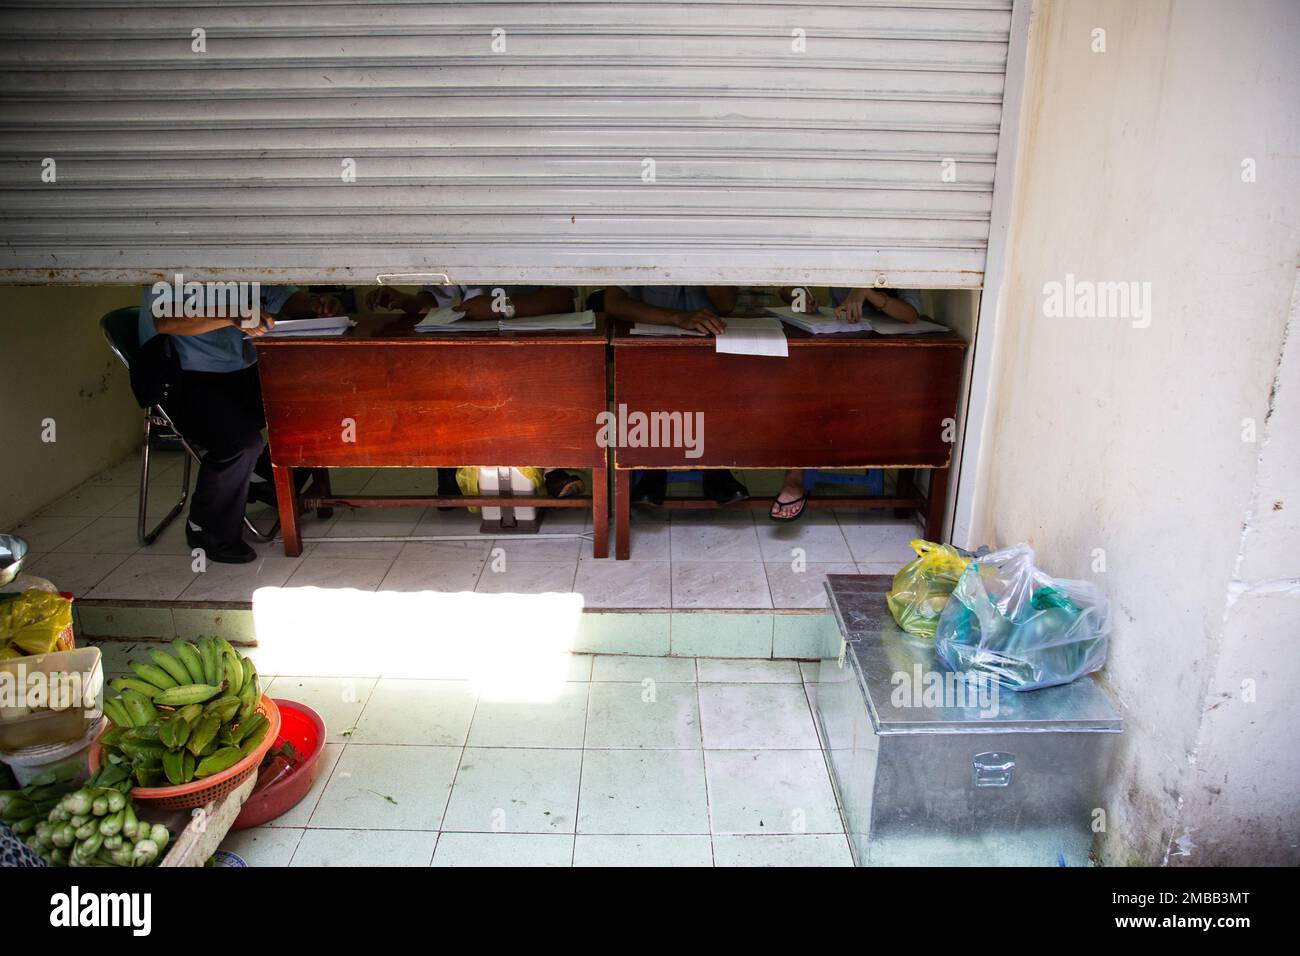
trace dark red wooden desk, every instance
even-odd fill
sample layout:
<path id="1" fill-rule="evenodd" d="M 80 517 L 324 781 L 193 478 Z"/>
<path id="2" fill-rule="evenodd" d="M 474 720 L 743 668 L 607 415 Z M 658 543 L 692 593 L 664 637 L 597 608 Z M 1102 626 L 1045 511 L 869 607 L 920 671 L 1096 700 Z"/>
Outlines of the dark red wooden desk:
<path id="1" fill-rule="evenodd" d="M 293 468 L 375 467 L 536 466 L 592 469 L 592 496 L 559 499 L 537 496 L 508 498 L 511 506 L 592 508 L 594 557 L 607 556 L 608 479 L 606 450 L 597 443 L 597 415 L 607 407 L 606 325 L 599 319 L 595 331 L 416 333 L 414 319 L 389 316 L 360 316 L 357 327 L 335 338 L 263 338 L 255 340 L 286 555 L 300 555 L 299 507 L 402 505 L 502 505 L 503 498 L 333 496 L 326 486 L 319 494 L 299 499 L 290 476 Z M 348 421 L 355 423 L 355 441 L 344 440 Z"/>
<path id="2" fill-rule="evenodd" d="M 934 539 L 941 533 L 951 449 L 945 422 L 956 414 L 965 341 L 951 333 L 885 336 L 872 332 L 816 336 L 787 326 L 788 358 L 717 354 L 713 338 L 632 336 L 629 325 L 617 320 L 613 333 L 615 408 L 621 412 L 704 412 L 703 456 L 688 460 L 681 448 L 618 447 L 613 450 L 616 559 L 630 557 L 630 471 L 643 469 L 764 468 L 900 468 L 900 489 L 893 497 L 813 498 L 808 506 L 925 508 L 927 537 Z M 915 490 L 912 469 L 930 469 L 929 493 L 923 497 Z M 712 501 L 665 502 L 670 506 L 712 507 Z M 741 506 L 770 508 L 768 500 L 753 500 Z"/>

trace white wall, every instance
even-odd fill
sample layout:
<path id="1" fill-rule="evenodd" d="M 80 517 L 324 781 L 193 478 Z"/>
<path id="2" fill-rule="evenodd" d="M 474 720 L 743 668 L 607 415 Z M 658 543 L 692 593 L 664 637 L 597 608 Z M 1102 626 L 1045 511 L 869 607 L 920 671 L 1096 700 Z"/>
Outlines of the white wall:
<path id="1" fill-rule="evenodd" d="M 11 530 L 20 520 L 60 497 L 139 446 L 142 416 L 131 394 L 126 371 L 108 349 L 97 325 L 99 318 L 112 309 L 140 302 L 138 287 L 28 287 L 0 286 L 0 376 L 4 397 L 0 409 L 0 530 Z M 54 419 L 54 442 L 43 441 L 43 420 Z"/>
<path id="2" fill-rule="evenodd" d="M 1281 363 L 1298 257 L 1300 212 L 1300 5 L 1288 0 L 1133 2 L 1125 0 L 1038 0 L 1032 25 L 1007 267 L 997 321 L 991 414 L 985 430 L 974 538 L 999 544 L 1028 540 L 1050 573 L 1094 579 L 1111 594 L 1116 627 L 1105 679 L 1122 705 L 1127 723 L 1106 803 L 1110 825 L 1098 844 L 1105 862 L 1300 862 L 1294 823 L 1300 818 L 1300 780 L 1291 733 L 1300 721 L 1296 639 L 1300 639 L 1300 580 L 1295 517 L 1300 508 L 1300 379 L 1295 342 Z M 1153 319 L 1146 329 L 1125 318 L 1045 318 L 1043 286 L 1069 273 L 1086 280 L 1151 282 Z M 1091 50 L 1095 28 L 1106 30 L 1106 53 Z M 1256 163 L 1257 182 L 1241 181 L 1245 158 Z M 1256 702 L 1242 701 L 1241 681 L 1254 680 Z M 1259 428 L 1255 441 L 1242 440 L 1247 418 Z M 1104 552 L 1105 571 L 1093 570 L 1097 548 Z"/>

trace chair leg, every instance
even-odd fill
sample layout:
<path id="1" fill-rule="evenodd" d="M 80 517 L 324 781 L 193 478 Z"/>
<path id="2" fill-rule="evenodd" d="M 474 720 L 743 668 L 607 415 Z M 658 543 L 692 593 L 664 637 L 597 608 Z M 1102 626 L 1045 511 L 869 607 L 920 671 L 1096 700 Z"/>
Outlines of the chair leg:
<path id="1" fill-rule="evenodd" d="M 181 512 L 188 501 L 191 459 L 188 455 L 185 460 L 181 494 L 177 502 L 152 530 L 147 530 L 146 526 L 149 482 L 149 469 L 151 446 L 151 438 L 154 421 L 154 409 L 145 409 L 144 418 L 141 470 L 141 479 L 137 520 L 137 538 L 142 546 L 149 546 Z"/>

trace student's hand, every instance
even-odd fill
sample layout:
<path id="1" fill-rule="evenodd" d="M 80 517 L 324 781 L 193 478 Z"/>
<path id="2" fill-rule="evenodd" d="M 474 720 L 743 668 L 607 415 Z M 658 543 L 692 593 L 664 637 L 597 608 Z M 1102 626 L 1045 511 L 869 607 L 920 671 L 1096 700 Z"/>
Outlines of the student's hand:
<path id="1" fill-rule="evenodd" d="M 464 317 L 471 319 L 489 319 L 495 317 L 492 308 L 493 297 L 489 295 L 484 294 L 462 301 L 460 305 L 455 307 L 456 311 L 463 313 Z"/>
<path id="2" fill-rule="evenodd" d="M 274 328 L 275 323 L 273 315 L 263 310 L 259 310 L 259 315 L 256 324 L 244 324 L 244 320 L 237 318 L 230 320 L 249 337 L 259 337 Z"/>
<path id="3" fill-rule="evenodd" d="M 796 287 L 791 298 L 791 302 L 792 310 L 797 313 L 810 314 L 814 314 L 818 312 L 819 308 L 819 304 L 815 293 L 810 289 L 806 287 Z M 799 308 L 798 304 L 800 297 L 798 293 L 801 289 L 804 293 L 803 297 L 803 309 Z"/>
<path id="4" fill-rule="evenodd" d="M 407 304 L 407 296 L 394 288 L 382 286 L 369 292 L 366 297 L 365 303 L 368 310 L 383 309 L 405 309 Z"/>
<path id="5" fill-rule="evenodd" d="M 676 323 L 680 328 L 717 335 L 723 333 L 726 328 L 726 323 L 713 312 L 706 310 L 698 310 L 681 313 L 677 318 Z"/>
<path id="6" fill-rule="evenodd" d="M 835 308 L 835 314 L 837 318 L 852 323 L 859 323 L 862 318 L 862 307 L 865 300 L 866 290 L 862 289 L 853 289 L 841 304 Z"/>
<path id="7" fill-rule="evenodd" d="M 331 294 L 321 294 L 313 297 L 312 304 L 315 316 L 338 316 L 345 313 L 340 299 Z"/>

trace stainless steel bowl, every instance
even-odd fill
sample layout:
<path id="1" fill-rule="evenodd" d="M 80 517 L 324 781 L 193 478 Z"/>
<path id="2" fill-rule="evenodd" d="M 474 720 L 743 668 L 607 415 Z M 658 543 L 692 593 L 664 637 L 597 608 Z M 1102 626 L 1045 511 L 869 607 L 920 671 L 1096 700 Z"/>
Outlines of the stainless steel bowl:
<path id="1" fill-rule="evenodd" d="M 0 534 L 0 587 L 8 585 L 18 576 L 29 550 L 28 542 L 24 539 L 15 535 L 5 534 Z"/>

